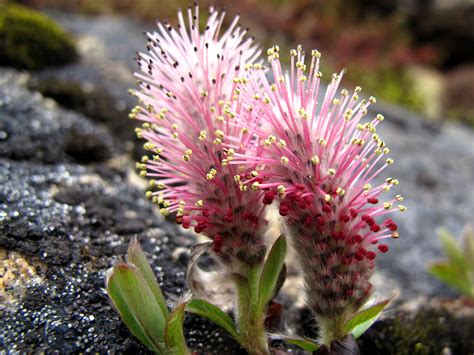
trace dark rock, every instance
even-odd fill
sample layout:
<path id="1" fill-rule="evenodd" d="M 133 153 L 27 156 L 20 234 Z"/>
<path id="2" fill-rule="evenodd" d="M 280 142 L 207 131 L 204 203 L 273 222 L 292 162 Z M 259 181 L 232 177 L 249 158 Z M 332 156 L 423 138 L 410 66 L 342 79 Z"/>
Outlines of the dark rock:
<path id="1" fill-rule="evenodd" d="M 16 160 L 24 160 L 42 162 L 49 164 L 78 161 L 87 163 L 101 161 L 113 157 L 122 151 L 108 132 L 92 123 L 89 119 L 79 114 L 57 108 L 54 103 L 46 101 L 39 95 L 33 95 L 22 86 L 23 78 L 17 72 L 1 70 L 0 79 L 0 131 L 4 132 L 5 139 L 0 140 L 0 157 Z"/>

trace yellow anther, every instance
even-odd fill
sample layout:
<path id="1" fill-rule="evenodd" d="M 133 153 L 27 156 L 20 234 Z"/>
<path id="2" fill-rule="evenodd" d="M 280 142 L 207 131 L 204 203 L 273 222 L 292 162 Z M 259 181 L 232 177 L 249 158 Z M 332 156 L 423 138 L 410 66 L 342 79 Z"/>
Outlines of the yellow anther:
<path id="1" fill-rule="evenodd" d="M 178 132 L 174 132 L 173 131 L 172 136 L 174 139 L 178 139 L 179 135 Z"/>
<path id="2" fill-rule="evenodd" d="M 164 189 L 165 187 L 166 186 L 162 183 L 161 182 L 157 183 L 156 187 L 159 189 Z"/>
<path id="3" fill-rule="evenodd" d="M 139 176 L 144 177 L 148 176 L 147 175 L 147 172 L 145 170 L 141 170 L 143 171 L 140 171 Z"/>
<path id="4" fill-rule="evenodd" d="M 356 101 L 360 98 L 358 96 L 355 92 L 352 97 L 353 100 Z"/>
<path id="5" fill-rule="evenodd" d="M 223 137 L 225 136 L 223 131 L 221 130 L 216 130 L 215 132 L 215 136 L 221 139 L 225 138 Z"/>
<path id="6" fill-rule="evenodd" d="M 392 208 L 392 203 L 388 202 L 384 202 L 383 205 L 384 209 L 388 209 L 387 210 L 391 208 Z"/>
<path id="7" fill-rule="evenodd" d="M 382 121 L 384 120 L 384 116 L 381 114 L 377 114 L 376 119 L 381 122 Z"/>
<path id="8" fill-rule="evenodd" d="M 329 194 L 327 194 L 324 196 L 324 200 L 327 202 L 329 202 L 333 201 L 333 197 Z"/>
<path id="9" fill-rule="evenodd" d="M 189 161 L 190 159 L 190 155 L 186 154 L 183 155 L 183 160 L 185 161 Z"/>
<path id="10" fill-rule="evenodd" d="M 249 133 L 249 129 L 245 127 L 243 128 L 242 128 L 241 132 L 243 133 L 241 134 L 245 134 Z"/>
<path id="11" fill-rule="evenodd" d="M 356 86 L 354 92 L 356 93 L 360 93 L 362 89 L 360 86 Z"/>
<path id="12" fill-rule="evenodd" d="M 396 232 L 392 232 L 391 234 L 392 238 L 396 238 L 395 239 L 399 237 L 399 233 L 395 231 Z"/>
<path id="13" fill-rule="evenodd" d="M 173 130 L 177 130 L 178 126 L 175 122 L 174 124 L 171 125 L 171 127 Z"/>
<path id="14" fill-rule="evenodd" d="M 341 91 L 341 95 L 345 97 L 346 96 L 349 94 L 347 90 L 346 89 L 342 89 Z"/>
<path id="15" fill-rule="evenodd" d="M 236 182 L 240 182 L 241 180 L 240 175 L 234 175 L 234 181 Z"/>
<path id="16" fill-rule="evenodd" d="M 216 107 L 215 106 L 211 106 L 210 109 L 210 110 L 213 114 L 216 110 Z"/>
<path id="17" fill-rule="evenodd" d="M 277 89 L 277 85 L 273 83 L 273 85 L 272 83 L 270 87 L 272 91 L 276 91 Z"/>
<path id="18" fill-rule="evenodd" d="M 279 185 L 277 188 L 277 189 L 279 196 L 279 197 L 283 197 L 285 193 L 285 189 L 286 190 L 284 186 L 283 185 Z"/>
<path id="19" fill-rule="evenodd" d="M 286 142 L 282 139 L 280 139 L 278 143 L 278 146 L 282 148 L 286 147 Z"/>
<path id="20" fill-rule="evenodd" d="M 401 211 L 402 212 L 407 210 L 407 207 L 403 205 L 399 205 L 398 207 L 399 211 Z"/>
<path id="21" fill-rule="evenodd" d="M 376 98 L 372 96 L 370 96 L 368 100 L 370 103 L 375 104 L 376 102 Z"/>
<path id="22" fill-rule="evenodd" d="M 253 98 L 255 99 L 253 100 L 260 100 L 261 97 L 260 94 L 256 93 Z"/>
<path id="23" fill-rule="evenodd" d="M 169 210 L 166 208 L 161 208 L 160 211 L 161 214 L 165 216 L 169 215 Z"/>
<path id="24" fill-rule="evenodd" d="M 270 135 L 269 134 L 268 139 L 271 143 L 275 143 L 276 141 L 276 137 L 274 135 Z"/>
<path id="25" fill-rule="evenodd" d="M 378 149 L 374 149 L 376 150 L 374 151 L 376 155 L 379 155 L 383 153 L 381 152 L 383 152 L 381 148 L 376 148 Z"/>
<path id="26" fill-rule="evenodd" d="M 144 163 L 145 163 L 149 161 L 149 157 L 145 155 L 143 157 L 142 155 L 141 162 Z"/>
<path id="27" fill-rule="evenodd" d="M 394 163 L 394 160 L 391 158 L 387 158 L 386 161 L 387 164 L 390 165 Z"/>
<path id="28" fill-rule="evenodd" d="M 203 204 L 203 200 L 197 200 L 195 203 L 196 206 L 201 207 L 202 207 L 204 203 Z"/>
<path id="29" fill-rule="evenodd" d="M 252 183 L 251 188 L 254 190 L 258 190 L 260 185 L 260 183 L 256 181 Z"/>
<path id="30" fill-rule="evenodd" d="M 158 155 L 153 155 L 152 159 L 154 160 L 152 161 L 159 161 L 160 160 L 160 156 Z"/>
<path id="31" fill-rule="evenodd" d="M 215 138 L 213 141 L 213 144 L 218 145 L 220 145 L 222 142 L 223 141 L 219 138 Z"/>
<path id="32" fill-rule="evenodd" d="M 224 166 L 228 166 L 228 159 L 224 159 L 221 161 L 221 165 Z"/>
<path id="33" fill-rule="evenodd" d="M 152 150 L 156 147 L 153 143 L 149 142 L 148 142 L 144 144 L 143 147 L 146 150 Z"/>
<path id="34" fill-rule="evenodd" d="M 324 146 L 328 145 L 327 144 L 327 142 L 324 138 L 320 138 L 318 141 L 319 145 Z"/>
<path id="35" fill-rule="evenodd" d="M 200 94 L 203 98 L 208 96 L 208 92 L 205 90 L 201 90 Z"/>
<path id="36" fill-rule="evenodd" d="M 333 105 L 339 105 L 341 102 L 339 99 L 335 98 L 333 100 Z"/>
<path id="37" fill-rule="evenodd" d="M 330 168 L 329 170 L 328 168 L 328 173 L 329 175 L 334 176 L 336 173 L 336 169 L 332 168 Z"/>
<path id="38" fill-rule="evenodd" d="M 399 202 L 405 201 L 404 200 L 404 198 L 400 195 L 396 195 L 395 199 Z"/>
<path id="39" fill-rule="evenodd" d="M 136 165 L 136 169 L 140 169 L 141 170 L 146 169 L 146 164 L 144 164 L 137 162 Z"/>
<path id="40" fill-rule="evenodd" d="M 145 196 L 147 197 L 145 198 L 151 199 L 153 195 L 152 191 L 146 191 Z"/>
<path id="41" fill-rule="evenodd" d="M 203 141 L 206 140 L 207 136 L 207 132 L 203 130 L 201 130 L 199 136 L 199 140 Z"/>
<path id="42" fill-rule="evenodd" d="M 301 82 L 303 82 L 307 81 L 307 77 L 305 75 L 301 75 L 299 78 L 300 83 Z"/>
<path id="43" fill-rule="evenodd" d="M 316 78 L 322 78 L 323 75 L 322 72 L 319 71 L 315 73 L 314 76 Z"/>
<path id="44" fill-rule="evenodd" d="M 320 158 L 316 155 L 315 155 L 311 158 L 311 162 L 315 165 L 320 163 Z"/>
<path id="45" fill-rule="evenodd" d="M 368 183 L 363 186 L 363 187 L 365 191 L 370 191 L 370 190 L 372 187 L 370 183 Z"/>
<path id="46" fill-rule="evenodd" d="M 321 53 L 317 50 L 313 49 L 311 53 L 312 56 L 318 58 L 322 57 L 321 56 Z"/>
<path id="47" fill-rule="evenodd" d="M 340 196 L 344 196 L 345 194 L 345 190 L 343 188 L 339 187 L 336 189 L 336 193 Z"/>
<path id="48" fill-rule="evenodd" d="M 291 49 L 290 51 L 290 55 L 294 57 L 298 56 L 297 55 L 297 51 L 295 49 Z"/>
<path id="49" fill-rule="evenodd" d="M 288 164 L 289 160 L 286 156 L 282 156 L 280 160 L 281 160 L 281 163 L 285 165 Z"/>
<path id="50" fill-rule="evenodd" d="M 253 171 L 252 170 L 250 174 L 253 178 L 254 177 L 258 176 L 258 172 L 254 170 Z"/>
<path id="51" fill-rule="evenodd" d="M 392 184 L 396 186 L 399 185 L 399 180 L 397 179 L 393 179 L 392 182 Z"/>

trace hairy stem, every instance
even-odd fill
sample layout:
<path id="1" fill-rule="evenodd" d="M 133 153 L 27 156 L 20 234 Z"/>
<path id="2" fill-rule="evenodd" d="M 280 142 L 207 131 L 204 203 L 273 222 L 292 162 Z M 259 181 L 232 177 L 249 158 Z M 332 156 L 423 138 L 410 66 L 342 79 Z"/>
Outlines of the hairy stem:
<path id="1" fill-rule="evenodd" d="M 324 318 L 317 316 L 317 320 L 319 325 L 319 343 L 330 347 L 332 340 L 338 340 L 342 338 L 346 335 L 343 330 L 344 329 L 344 325 L 347 319 L 346 315 L 344 313 L 343 315 L 337 316 L 330 318 Z"/>
<path id="2" fill-rule="evenodd" d="M 241 344 L 247 351 L 250 355 L 265 355 L 269 354 L 264 324 L 265 314 L 258 310 L 258 293 L 261 270 L 261 266 L 256 266 L 248 269 L 247 277 L 237 276 L 235 281 L 237 292 L 237 318 L 239 329 Z"/>

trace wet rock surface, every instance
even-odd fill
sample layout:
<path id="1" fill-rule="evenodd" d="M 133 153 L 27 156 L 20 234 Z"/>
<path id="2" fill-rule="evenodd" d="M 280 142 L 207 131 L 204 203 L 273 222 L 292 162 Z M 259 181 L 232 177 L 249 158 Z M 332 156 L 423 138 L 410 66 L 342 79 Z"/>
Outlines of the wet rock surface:
<path id="1" fill-rule="evenodd" d="M 131 183 L 129 169 L 134 165 L 129 158 L 134 143 L 132 123 L 124 122 L 127 110 L 135 104 L 126 91 L 133 86 L 133 54 L 145 44 L 141 25 L 119 18 L 98 18 L 53 14 L 55 18 L 77 37 L 81 59 L 76 64 L 35 73 L 33 77 L 0 67 L 0 253 L 2 265 L 0 349 L 11 351 L 112 352 L 145 352 L 124 327 L 108 302 L 103 289 L 105 270 L 111 266 L 116 255 L 124 254 L 130 237 L 138 236 L 170 301 L 184 290 L 185 253 L 176 254 L 174 250 L 185 250 L 195 240 L 158 216 L 141 190 Z M 474 191 L 471 187 L 474 167 L 474 132 L 466 127 L 448 124 L 436 128 L 423 124 L 409 112 L 380 107 L 387 118 L 380 128 L 380 135 L 387 143 L 396 162 L 386 174 L 401 181 L 395 192 L 404 195 L 409 211 L 398 216 L 401 238 L 390 242 L 390 252 L 378 259 L 378 270 L 374 278 L 378 295 L 391 296 L 395 291 L 402 300 L 418 295 L 450 295 L 450 291 L 426 274 L 426 264 L 443 256 L 434 230 L 443 225 L 457 235 L 466 222 L 473 221 Z M 115 123 L 112 116 L 104 118 L 89 110 L 88 116 L 61 108 L 61 96 L 56 96 L 59 105 L 26 88 L 27 80 L 53 80 L 76 83 L 87 92 L 106 92 L 108 105 L 120 113 Z M 190 317 L 186 320 L 186 330 L 195 350 L 234 354 L 241 350 L 225 334 L 205 321 Z M 296 316 L 288 316 L 289 320 L 305 323 Z M 69 108 L 82 111 L 79 105 Z M 314 328 L 310 321 L 306 327 Z"/>

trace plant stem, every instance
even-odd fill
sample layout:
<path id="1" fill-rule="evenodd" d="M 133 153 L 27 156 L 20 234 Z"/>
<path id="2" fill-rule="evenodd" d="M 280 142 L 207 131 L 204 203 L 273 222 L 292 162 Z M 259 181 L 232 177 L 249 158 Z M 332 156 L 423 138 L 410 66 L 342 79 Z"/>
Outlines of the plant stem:
<path id="1" fill-rule="evenodd" d="M 269 354 L 264 324 L 265 314 L 258 309 L 258 298 L 259 282 L 262 268 L 259 265 L 248 269 L 247 278 L 240 276 L 236 277 L 235 281 L 237 292 L 237 319 L 239 328 L 240 340 L 241 344 L 247 351 L 251 355 L 265 355 Z"/>
<path id="2" fill-rule="evenodd" d="M 332 340 L 338 340 L 342 338 L 346 335 L 343 331 L 344 325 L 346 321 L 347 317 L 343 313 L 343 315 L 331 318 L 327 318 L 317 317 L 319 328 L 319 343 L 330 347 Z"/>

